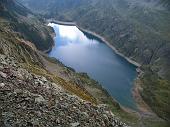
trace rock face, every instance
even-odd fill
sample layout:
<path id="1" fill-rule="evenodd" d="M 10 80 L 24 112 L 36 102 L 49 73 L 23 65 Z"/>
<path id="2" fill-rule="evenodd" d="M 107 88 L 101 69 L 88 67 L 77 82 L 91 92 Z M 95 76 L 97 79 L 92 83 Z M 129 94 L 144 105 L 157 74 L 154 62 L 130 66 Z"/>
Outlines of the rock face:
<path id="1" fill-rule="evenodd" d="M 50 81 L 42 76 L 36 75 L 28 71 L 20 66 L 14 58 L 3 55 L 0 55 L 0 126 L 5 127 L 25 126 L 44 127 L 54 127 L 54 126 L 58 127 L 62 126 L 63 127 L 79 127 L 77 126 L 94 127 L 98 126 L 105 127 L 127 127 L 127 125 L 114 116 L 105 105 L 94 105 L 88 102 L 83 100 L 76 96 L 69 93 L 62 88 L 60 84 L 56 84 Z"/>

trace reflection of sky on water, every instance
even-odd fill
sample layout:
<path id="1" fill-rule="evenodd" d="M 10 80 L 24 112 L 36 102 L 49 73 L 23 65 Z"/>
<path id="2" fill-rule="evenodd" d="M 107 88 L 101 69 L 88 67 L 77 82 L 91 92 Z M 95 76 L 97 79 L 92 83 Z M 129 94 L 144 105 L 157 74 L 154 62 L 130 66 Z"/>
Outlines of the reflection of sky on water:
<path id="1" fill-rule="evenodd" d="M 89 39 L 81 32 L 80 31 L 77 27 L 73 26 L 56 25 L 54 23 L 50 23 L 49 26 L 52 26 L 57 34 L 58 35 L 65 41 L 64 44 L 69 44 L 71 45 L 72 43 L 82 45 L 86 45 L 88 46 L 99 43 L 95 40 L 89 41 Z"/>
<path id="2" fill-rule="evenodd" d="M 85 72 L 89 74 L 92 78 L 100 82 L 107 91 L 123 105 L 127 106 L 128 107 L 135 108 L 135 104 L 133 99 L 131 95 L 131 90 L 133 81 L 136 76 L 136 74 L 135 67 L 130 64 L 125 60 L 119 56 L 117 55 L 107 46 L 105 44 L 98 41 L 92 36 L 91 35 L 85 36 L 85 34 L 79 30 L 76 26 L 67 26 L 50 23 L 49 26 L 52 26 L 54 29 L 56 34 L 55 41 L 55 45 L 51 52 L 50 51 L 49 55 L 58 59 L 66 65 L 71 67 L 75 69 L 76 71 L 81 72 Z M 91 39 L 87 38 L 90 36 Z"/>

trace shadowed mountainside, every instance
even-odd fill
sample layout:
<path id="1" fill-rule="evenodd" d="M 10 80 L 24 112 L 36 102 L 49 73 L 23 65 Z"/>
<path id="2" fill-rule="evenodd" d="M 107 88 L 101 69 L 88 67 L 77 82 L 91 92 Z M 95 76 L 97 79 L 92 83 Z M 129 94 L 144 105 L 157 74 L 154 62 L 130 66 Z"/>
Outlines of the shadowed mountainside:
<path id="1" fill-rule="evenodd" d="M 53 38 L 51 34 L 53 33 L 53 30 L 43 24 L 44 23 L 42 19 L 37 16 L 36 16 L 23 6 L 15 1 L 15 5 L 14 2 L 9 0 L 2 0 L 0 4 L 0 21 L 3 22 L 4 26 L 2 27 L 10 27 L 10 29 L 16 32 L 17 32 L 18 36 L 21 37 L 26 40 L 34 43 L 37 48 L 41 50 L 47 50 L 51 48 L 53 44 Z"/>

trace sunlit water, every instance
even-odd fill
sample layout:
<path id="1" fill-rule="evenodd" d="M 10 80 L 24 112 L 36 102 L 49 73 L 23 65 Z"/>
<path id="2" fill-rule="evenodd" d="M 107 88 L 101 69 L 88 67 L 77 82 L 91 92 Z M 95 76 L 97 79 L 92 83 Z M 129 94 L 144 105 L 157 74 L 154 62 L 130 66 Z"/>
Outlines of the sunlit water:
<path id="1" fill-rule="evenodd" d="M 72 26 L 60 25 L 52 23 L 50 23 L 49 26 L 53 27 L 55 31 L 56 35 L 55 40 L 55 45 L 51 52 L 50 51 L 49 56 L 54 57 L 58 59 L 63 63 L 68 66 L 73 68 L 78 72 L 84 72 L 88 73 L 88 75 L 99 82 L 110 94 L 114 98 L 122 105 L 136 110 L 136 106 L 134 100 L 132 96 L 131 90 L 133 86 L 133 82 L 136 77 L 136 67 L 129 63 L 123 58 L 119 56 L 111 49 L 104 43 L 100 41 L 93 36 L 88 34 L 88 35 L 79 30 L 76 26 Z"/>

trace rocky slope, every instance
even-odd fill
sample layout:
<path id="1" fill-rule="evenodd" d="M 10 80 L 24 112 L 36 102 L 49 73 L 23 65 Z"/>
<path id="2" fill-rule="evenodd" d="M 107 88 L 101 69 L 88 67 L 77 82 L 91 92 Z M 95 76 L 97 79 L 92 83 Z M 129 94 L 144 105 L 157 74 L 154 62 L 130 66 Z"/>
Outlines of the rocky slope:
<path id="1" fill-rule="evenodd" d="M 54 126 L 68 126 L 72 127 L 83 126 L 91 127 L 100 126 L 102 127 L 115 126 L 127 127 L 127 125 L 119 121 L 109 110 L 106 105 L 94 105 L 91 103 L 83 100 L 76 96 L 69 93 L 60 86 L 60 85 L 46 79 L 45 77 L 34 74 L 21 67 L 19 63 L 15 59 L 15 58 L 0 54 L 0 127 L 17 126 L 35 126 L 39 127 Z"/>
<path id="2" fill-rule="evenodd" d="M 52 18 L 53 20 L 57 20 L 69 22 L 76 22 L 77 25 L 82 28 L 96 33 L 103 37 L 120 52 L 131 59 L 134 60 L 142 65 L 140 69 L 145 72 L 143 76 L 140 77 L 142 89 L 141 88 L 140 92 L 143 98 L 159 116 L 168 121 L 170 120 L 170 112 L 169 108 L 170 102 L 168 98 L 170 97 L 170 57 L 170 34 L 170 9 L 169 11 L 170 2 L 167 0 L 101 0 L 61 0 L 53 0 L 49 1 L 43 0 L 39 1 L 27 0 L 20 1 L 29 8 L 34 11 L 41 14 L 47 18 Z"/>

